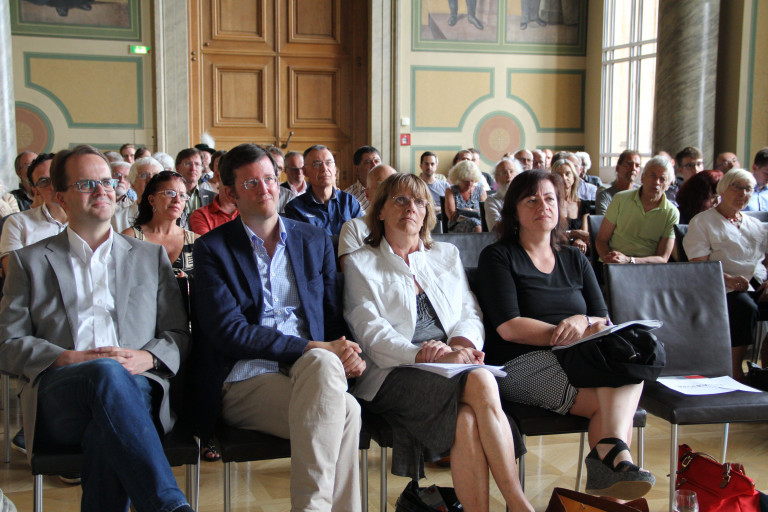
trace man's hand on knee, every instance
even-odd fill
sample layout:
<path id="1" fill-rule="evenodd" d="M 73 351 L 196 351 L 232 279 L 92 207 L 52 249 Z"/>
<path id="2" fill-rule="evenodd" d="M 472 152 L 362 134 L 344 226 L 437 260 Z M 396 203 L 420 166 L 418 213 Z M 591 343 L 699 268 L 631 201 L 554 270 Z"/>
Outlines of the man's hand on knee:
<path id="1" fill-rule="evenodd" d="M 310 341 L 306 349 L 319 348 L 331 351 L 338 356 L 342 362 L 347 378 L 353 378 L 362 374 L 366 367 L 365 362 L 360 356 L 361 350 L 358 344 L 349 340 L 342 336 L 342 337 L 336 340 L 328 342 Z"/>
<path id="2" fill-rule="evenodd" d="M 56 359 L 52 365 L 53 368 L 67 366 L 73 364 L 104 358 L 114 359 L 133 375 L 140 374 L 153 368 L 153 359 L 152 354 L 147 351 L 130 349 L 117 347 L 98 347 L 100 348 L 82 351 L 66 350 Z"/>

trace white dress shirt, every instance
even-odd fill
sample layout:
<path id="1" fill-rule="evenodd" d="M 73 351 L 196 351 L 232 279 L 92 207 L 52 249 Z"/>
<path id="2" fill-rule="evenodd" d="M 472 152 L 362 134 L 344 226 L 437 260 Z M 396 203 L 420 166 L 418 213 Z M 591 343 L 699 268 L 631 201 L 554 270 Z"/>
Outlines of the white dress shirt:
<path id="1" fill-rule="evenodd" d="M 0 258 L 13 251 L 58 234 L 67 227 L 67 223 L 61 223 L 52 217 L 46 205 L 44 204 L 39 207 L 34 208 L 9 216 L 3 226 L 2 235 L 0 239 Z"/>
<path id="2" fill-rule="evenodd" d="M 425 250 L 421 243 L 419 250 L 409 255 L 409 264 L 393 252 L 385 238 L 377 249 L 367 245 L 348 256 L 345 262 L 344 317 L 353 334 L 353 339 L 360 344 L 367 367 L 356 383 L 353 394 L 365 400 L 373 399 L 390 371 L 400 364 L 413 364 L 421 347 L 412 343 L 417 320 L 415 279 L 426 294 L 449 340 L 454 337 L 467 337 L 479 351 L 483 348 L 484 330 L 477 300 L 470 290 L 457 248 L 452 244 L 435 242 L 430 250 Z"/>
<path id="3" fill-rule="evenodd" d="M 108 239 L 93 251 L 83 239 L 68 227 L 67 234 L 70 246 L 69 257 L 73 269 L 76 288 L 78 323 L 74 349 L 80 351 L 109 346 L 119 346 L 116 328 L 117 320 L 115 306 L 115 288 L 116 272 L 115 261 L 111 254 L 114 231 L 110 228 Z"/>

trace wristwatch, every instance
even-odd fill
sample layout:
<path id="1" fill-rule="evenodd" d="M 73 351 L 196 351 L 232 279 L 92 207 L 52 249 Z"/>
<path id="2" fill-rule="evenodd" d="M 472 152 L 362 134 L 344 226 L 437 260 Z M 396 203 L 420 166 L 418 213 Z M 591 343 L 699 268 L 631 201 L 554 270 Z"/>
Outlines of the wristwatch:
<path id="1" fill-rule="evenodd" d="M 155 371 L 159 371 L 161 368 L 161 363 L 159 359 L 156 356 L 152 355 L 153 368 Z"/>
<path id="2" fill-rule="evenodd" d="M 630 264 L 635 264 L 635 260 L 634 257 L 630 256 L 629 261 Z"/>

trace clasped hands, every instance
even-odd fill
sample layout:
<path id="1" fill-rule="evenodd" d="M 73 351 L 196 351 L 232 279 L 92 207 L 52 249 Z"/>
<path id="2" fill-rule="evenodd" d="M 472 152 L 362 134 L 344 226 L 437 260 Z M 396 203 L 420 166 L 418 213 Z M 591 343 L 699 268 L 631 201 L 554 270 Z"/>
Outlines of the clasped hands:
<path id="1" fill-rule="evenodd" d="M 339 339 L 328 342 L 310 341 L 306 349 L 319 348 L 331 351 L 338 356 L 342 363 L 347 378 L 354 378 L 360 376 L 366 368 L 366 364 L 360 355 L 362 351 L 357 343 L 346 339 L 343 335 Z"/>
<path id="2" fill-rule="evenodd" d="M 484 353 L 472 347 L 457 345 L 451 346 L 438 340 L 430 340 L 421 344 L 422 346 L 415 359 L 415 363 L 433 363 L 456 364 L 484 364 Z"/>
<path id="3" fill-rule="evenodd" d="M 55 368 L 103 358 L 108 358 L 116 360 L 132 375 L 140 374 L 153 368 L 153 357 L 150 352 L 143 350 L 138 350 L 112 346 L 100 347 L 88 350 L 67 350 L 61 353 L 51 366 Z"/>

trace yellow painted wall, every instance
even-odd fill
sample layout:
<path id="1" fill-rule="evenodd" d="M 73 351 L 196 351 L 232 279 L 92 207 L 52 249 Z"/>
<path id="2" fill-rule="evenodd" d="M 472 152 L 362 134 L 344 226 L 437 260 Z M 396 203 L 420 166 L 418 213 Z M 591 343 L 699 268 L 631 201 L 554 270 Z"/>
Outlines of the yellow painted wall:
<path id="1" fill-rule="evenodd" d="M 154 148 L 155 116 L 152 55 L 130 55 L 129 45 L 152 45 L 152 1 L 139 0 L 141 31 L 140 40 L 83 39 L 41 35 L 12 35 L 15 98 L 17 106 L 17 135 L 19 148 L 34 144 L 36 150 L 56 151 L 80 143 L 92 144 L 103 150 L 119 148 L 123 144 L 129 142 Z M 109 4 L 126 2 L 122 0 L 109 0 L 109 2 L 95 4 L 93 9 L 108 8 Z M 73 8 L 70 17 L 82 14 Z"/>
<path id="2" fill-rule="evenodd" d="M 751 120 L 749 138 L 749 151 L 747 161 L 742 163 L 751 165 L 754 155 L 759 149 L 768 146 L 768 96 L 765 85 L 768 81 L 768 68 L 765 64 L 768 60 L 768 32 L 764 28 L 768 22 L 768 5 L 763 1 L 754 0 L 754 7 L 756 11 L 756 23 L 750 25 L 755 28 L 754 53 L 751 80 L 751 103 L 747 106 L 751 111 Z"/>
<path id="3" fill-rule="evenodd" d="M 419 156 L 427 149 L 437 153 L 439 158 L 438 170 L 446 174 L 456 150 L 474 146 L 481 150 L 483 170 L 489 170 L 501 154 L 495 149 L 518 139 L 528 148 L 547 147 L 580 148 L 585 146 L 586 90 L 590 81 L 597 80 L 598 96 L 600 72 L 586 69 L 586 55 L 555 55 L 539 53 L 512 53 L 505 50 L 504 30 L 498 29 L 497 49 L 488 51 L 467 46 L 468 50 L 448 51 L 420 47 L 429 36 L 419 36 L 418 30 L 428 30 L 428 23 L 439 24 L 438 30 L 463 30 L 487 41 L 495 28 L 487 22 L 504 23 L 519 36 L 520 0 L 494 0 L 478 3 L 477 17 L 484 25 L 482 32 L 468 25 L 466 3 L 460 0 L 456 26 L 447 26 L 448 4 L 445 0 L 422 0 L 424 8 L 419 12 L 415 2 L 398 2 L 397 17 L 398 34 L 395 114 L 398 140 L 401 134 L 410 133 L 411 146 L 398 146 L 394 161 L 399 170 L 418 173 Z M 601 1 L 587 0 L 589 9 L 602 9 Z M 533 22 L 526 29 L 535 35 L 540 28 Z M 498 5 L 496 13 L 488 13 L 488 4 Z M 414 28 L 411 21 L 415 18 L 419 26 Z"/>

